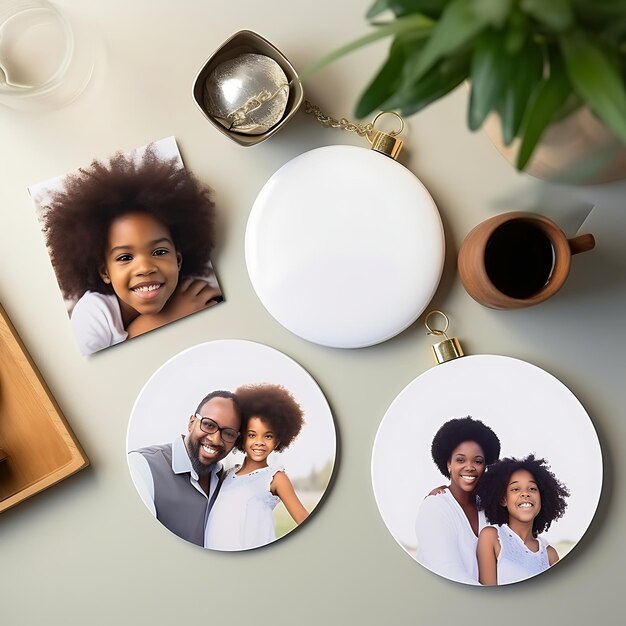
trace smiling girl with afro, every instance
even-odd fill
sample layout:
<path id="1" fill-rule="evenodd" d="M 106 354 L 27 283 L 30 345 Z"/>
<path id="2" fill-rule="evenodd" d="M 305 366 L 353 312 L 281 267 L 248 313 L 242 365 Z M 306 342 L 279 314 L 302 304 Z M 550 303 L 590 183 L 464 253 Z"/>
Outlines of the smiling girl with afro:
<path id="1" fill-rule="evenodd" d="M 44 234 L 58 282 L 65 299 L 76 302 L 71 313 L 71 323 L 83 354 L 89 354 L 208 307 L 221 299 L 220 289 L 197 277 L 207 275 L 210 253 L 214 244 L 213 203 L 207 189 L 175 159 L 164 160 L 157 155 L 154 145 L 150 145 L 140 158 L 118 153 L 107 162 L 94 161 L 90 166 L 66 177 L 61 190 L 54 192 L 42 215 Z"/>
<path id="2" fill-rule="evenodd" d="M 484 585 L 508 584 L 529 578 L 547 569 L 559 560 L 556 550 L 539 535 L 550 527 L 552 522 L 562 517 L 567 505 L 565 498 L 569 496 L 569 491 L 554 475 L 545 459 L 537 459 L 533 454 L 522 459 L 504 458 L 489 466 L 477 488 L 478 503 L 491 525 L 480 532 L 477 550 L 480 583 Z"/>
<path id="3" fill-rule="evenodd" d="M 225 474 L 220 494 L 209 517 L 207 528 L 207 545 L 211 548 L 221 550 L 246 550 L 270 543 L 276 539 L 273 515 L 273 510 L 281 500 L 296 524 L 301 524 L 308 515 L 283 467 L 273 467 L 268 465 L 267 459 L 272 452 L 280 452 L 290 446 L 300 432 L 304 422 L 302 408 L 286 388 L 275 384 L 256 384 L 239 387 L 235 392 L 242 412 L 241 434 L 235 445 L 245 454 L 243 463 L 232 468 Z"/>

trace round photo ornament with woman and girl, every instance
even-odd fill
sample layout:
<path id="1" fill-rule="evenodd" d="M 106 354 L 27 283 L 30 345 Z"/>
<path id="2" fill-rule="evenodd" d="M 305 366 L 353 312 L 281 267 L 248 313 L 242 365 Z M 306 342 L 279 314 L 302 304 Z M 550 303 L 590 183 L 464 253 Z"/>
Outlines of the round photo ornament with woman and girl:
<path id="1" fill-rule="evenodd" d="M 238 551 L 253 549 L 272 543 L 302 524 L 321 501 L 333 473 L 336 449 L 335 429 L 330 409 L 319 387 L 304 369 L 284 354 L 262 344 L 240 340 L 218 340 L 194 346 L 171 358 L 153 374 L 139 394 L 131 414 L 127 436 L 128 461 L 133 482 L 143 502 L 155 518 L 174 534 L 191 543 L 211 550 Z"/>
<path id="2" fill-rule="evenodd" d="M 382 421 L 375 440 L 372 459 L 372 480 L 376 501 L 383 520 L 397 543 L 423 567 L 449 580 L 472 585 L 506 585 L 529 579 L 556 566 L 578 544 L 594 517 L 602 486 L 602 458 L 598 438 L 586 411 L 568 388 L 547 372 L 524 361 L 497 355 L 472 355 L 441 363 L 414 379 L 391 404 Z"/>

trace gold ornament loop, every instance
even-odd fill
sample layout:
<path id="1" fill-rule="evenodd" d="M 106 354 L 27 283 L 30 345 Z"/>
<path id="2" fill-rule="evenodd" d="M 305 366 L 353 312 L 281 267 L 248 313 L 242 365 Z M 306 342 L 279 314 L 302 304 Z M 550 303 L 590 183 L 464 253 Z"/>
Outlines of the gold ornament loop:
<path id="1" fill-rule="evenodd" d="M 429 335 L 442 336 L 448 339 L 446 332 L 449 326 L 449 319 L 446 314 L 439 310 L 432 310 L 426 315 L 424 323 Z M 429 319 L 435 315 L 439 315 L 445 320 L 445 324 L 443 329 L 433 328 L 429 323 Z"/>
<path id="2" fill-rule="evenodd" d="M 404 129 L 405 125 L 404 119 L 397 112 L 384 110 L 377 114 L 372 121 L 372 126 L 375 130 L 376 123 L 378 119 L 385 115 L 391 115 L 398 119 L 400 123 L 400 128 L 397 130 L 388 131 L 383 131 L 387 134 L 394 137 L 402 133 Z"/>

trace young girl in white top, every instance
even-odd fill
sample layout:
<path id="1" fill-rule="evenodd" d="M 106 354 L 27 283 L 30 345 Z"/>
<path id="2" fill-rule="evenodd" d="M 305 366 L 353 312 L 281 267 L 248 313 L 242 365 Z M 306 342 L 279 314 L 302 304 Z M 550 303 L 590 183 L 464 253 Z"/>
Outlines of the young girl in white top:
<path id="1" fill-rule="evenodd" d="M 479 504 L 487 519 L 493 526 L 485 527 L 479 535 L 477 551 L 480 583 L 484 585 L 501 585 L 517 582 L 536 575 L 552 566 L 559 558 L 557 551 L 538 535 L 547 530 L 553 521 L 563 516 L 567 505 L 565 499 L 569 494 L 567 488 L 554 476 L 545 460 L 530 455 L 524 459 L 504 458 L 488 467 L 477 489 Z"/>
<path id="2" fill-rule="evenodd" d="M 71 313 L 71 323 L 82 353 L 87 355 L 153 329 L 214 304 L 221 296 L 219 289 L 196 277 L 206 275 L 214 239 L 213 206 L 208 189 L 201 184 L 175 160 L 161 160 L 151 146 L 139 160 L 118 153 L 107 163 L 95 161 L 88 167 L 66 177 L 61 191 L 55 192 L 42 214 L 45 237 L 60 288 L 66 301 L 76 302 Z"/>
<path id="3" fill-rule="evenodd" d="M 225 474 L 220 491 L 207 523 L 207 547 L 227 551 L 252 549 L 276 540 L 273 511 L 281 500 L 295 522 L 300 525 L 308 515 L 283 467 L 269 467 L 267 460 L 271 452 L 280 452 L 288 447 L 298 435 L 304 422 L 302 409 L 287 389 L 279 385 L 269 384 L 242 386 L 235 391 L 242 412 L 241 434 L 235 446 L 246 454 L 242 465 L 236 465 Z"/>

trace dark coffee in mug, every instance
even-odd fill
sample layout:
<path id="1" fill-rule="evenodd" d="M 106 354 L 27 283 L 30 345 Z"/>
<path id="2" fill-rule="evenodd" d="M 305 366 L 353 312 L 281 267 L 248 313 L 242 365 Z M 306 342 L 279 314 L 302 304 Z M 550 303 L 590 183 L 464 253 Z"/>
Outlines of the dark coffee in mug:
<path id="1" fill-rule="evenodd" d="M 510 297 L 520 299 L 528 298 L 540 291 L 548 281 L 554 268 L 554 250 L 550 239 L 541 228 L 531 221 L 513 220 L 497 227 L 490 237 L 485 248 L 484 257 L 485 269 L 489 278 L 497 289 Z"/>
<path id="2" fill-rule="evenodd" d="M 539 304 L 557 293 L 568 277 L 572 256 L 593 249 L 596 243 L 592 234 L 584 234 L 568 239 L 558 225 L 548 218 L 534 213 L 513 211 L 488 218 L 473 228 L 465 238 L 460 248 L 458 258 L 458 269 L 462 283 L 469 295 L 482 305 L 498 310 L 517 309 Z"/>

